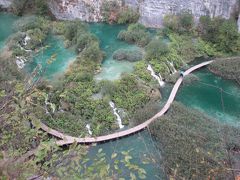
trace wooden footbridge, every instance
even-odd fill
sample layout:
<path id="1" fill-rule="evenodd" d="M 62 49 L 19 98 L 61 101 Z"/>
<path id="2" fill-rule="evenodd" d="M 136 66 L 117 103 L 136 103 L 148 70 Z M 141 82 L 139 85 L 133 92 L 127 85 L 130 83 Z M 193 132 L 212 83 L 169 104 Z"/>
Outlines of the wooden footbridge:
<path id="1" fill-rule="evenodd" d="M 163 108 L 162 108 L 160 112 L 159 112 L 151 118 L 143 123 L 136 126 L 132 128 L 118 132 L 117 132 L 107 135 L 95 137 L 89 137 L 79 138 L 70 136 L 62 133 L 53 129 L 52 129 L 46 125 L 44 123 L 40 122 L 40 128 L 44 131 L 53 136 L 62 139 L 56 142 L 56 143 L 61 146 L 71 144 L 75 142 L 83 144 L 95 143 L 107 141 L 116 139 L 124 137 L 133 134 L 142 130 L 148 127 L 152 122 L 166 113 L 174 100 L 178 90 L 183 80 L 184 76 L 185 76 L 196 70 L 212 63 L 214 61 L 207 61 L 194 66 L 187 70 L 183 73 L 183 77 L 179 77 L 179 78 L 175 84 L 167 101 Z"/>

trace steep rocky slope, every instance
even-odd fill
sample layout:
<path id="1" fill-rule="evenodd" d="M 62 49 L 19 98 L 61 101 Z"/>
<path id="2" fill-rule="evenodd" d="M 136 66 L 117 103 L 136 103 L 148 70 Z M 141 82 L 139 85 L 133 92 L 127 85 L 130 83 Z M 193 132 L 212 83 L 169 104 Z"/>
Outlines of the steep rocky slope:
<path id="1" fill-rule="evenodd" d="M 220 16 L 225 18 L 229 18 L 232 15 L 238 11 L 238 7 L 239 1 L 237 0 L 124 0 L 123 4 L 127 5 L 139 10 L 140 14 L 140 22 L 145 25 L 153 27 L 158 27 L 162 25 L 162 20 L 165 14 L 175 14 L 184 10 L 187 10 L 193 13 L 194 17 L 197 19 L 203 15 L 209 15 L 212 17 Z M 88 21 L 102 21 L 101 11 L 101 7 L 104 0 L 51 0 L 49 4 L 53 13 L 57 18 L 62 19 L 73 19 L 77 18 Z M 117 2 L 121 5 L 121 0 Z"/>
<path id="2" fill-rule="evenodd" d="M 5 8 L 11 7 L 10 6 L 12 2 L 12 0 L 0 0 L 0 7 Z"/>
<path id="3" fill-rule="evenodd" d="M 190 11 L 194 16 L 197 20 L 200 16 L 205 15 L 210 15 L 211 17 L 215 17 L 220 16 L 226 18 L 230 18 L 231 16 L 238 17 L 239 15 L 239 0 L 113 0 L 122 6 L 126 5 L 138 10 L 140 14 L 140 22 L 146 26 L 155 27 L 159 27 L 162 25 L 163 17 L 167 14 L 176 14 L 182 11 Z M 102 21 L 103 18 L 101 10 L 104 1 L 105 2 L 109 0 L 49 0 L 49 6 L 53 14 L 59 19 L 70 19 L 70 20 L 78 18 L 79 19 L 90 22 L 95 22 Z M 4 7 L 8 7 L 11 3 L 12 0 L 0 0 L 0 6 Z M 240 27 L 240 19 L 238 23 Z"/>

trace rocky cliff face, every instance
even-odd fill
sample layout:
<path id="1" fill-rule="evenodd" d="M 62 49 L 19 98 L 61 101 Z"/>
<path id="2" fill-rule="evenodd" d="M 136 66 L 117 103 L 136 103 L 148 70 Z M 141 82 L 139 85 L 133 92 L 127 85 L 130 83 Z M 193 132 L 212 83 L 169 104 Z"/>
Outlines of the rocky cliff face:
<path id="1" fill-rule="evenodd" d="M 84 21 L 93 22 L 101 21 L 102 20 L 102 16 L 100 11 L 102 3 L 102 1 L 100 0 L 50 0 L 49 2 L 49 6 L 52 12 L 58 19 L 71 20 L 76 19 L 80 19 Z"/>
<path id="2" fill-rule="evenodd" d="M 160 27 L 163 21 L 163 17 L 167 14 L 176 14 L 182 11 L 190 11 L 194 16 L 196 20 L 203 15 L 209 15 L 212 17 L 220 16 L 225 18 L 229 18 L 233 15 L 237 17 L 239 14 L 239 9 L 240 0 L 111 0 L 116 2 L 122 5 L 126 5 L 138 10 L 140 14 L 140 23 L 150 27 Z M 110 1 L 110 0 L 49 0 L 49 6 L 53 14 L 59 19 L 69 19 L 67 20 L 79 19 L 90 22 L 97 22 L 103 20 L 101 9 L 102 9 L 103 2 Z M 0 6 L 5 7 L 9 7 L 12 0 L 0 0 Z M 238 22 L 240 29 L 240 19 Z"/>
<path id="3" fill-rule="evenodd" d="M 0 7 L 5 8 L 9 8 L 12 2 L 12 0 L 0 0 Z"/>
<path id="4" fill-rule="evenodd" d="M 226 18 L 230 18 L 231 16 L 236 10 L 239 5 L 239 0 L 123 0 L 123 4 L 127 5 L 138 10 L 140 13 L 140 22 L 146 26 L 155 27 L 159 27 L 162 25 L 163 17 L 167 14 L 176 14 L 182 11 L 190 10 L 196 19 L 203 15 L 209 15 L 212 17 L 220 16 Z M 104 0 L 50 0 L 49 4 L 53 13 L 57 18 L 62 19 L 73 19 L 78 18 L 82 20 L 89 21 L 94 21 L 94 22 L 102 20 L 101 9 Z"/>
<path id="5" fill-rule="evenodd" d="M 212 17 L 215 17 L 220 16 L 224 18 L 229 18 L 236 9 L 236 6 L 238 6 L 239 2 L 238 0 L 143 0 L 145 1 L 138 2 L 140 14 L 141 14 L 140 22 L 148 26 L 157 27 L 161 26 L 164 15 L 169 14 L 176 14 L 182 11 L 189 11 L 193 14 L 196 19 L 203 15 L 208 15 Z M 129 1 L 131 0 L 127 0 L 125 1 Z"/>

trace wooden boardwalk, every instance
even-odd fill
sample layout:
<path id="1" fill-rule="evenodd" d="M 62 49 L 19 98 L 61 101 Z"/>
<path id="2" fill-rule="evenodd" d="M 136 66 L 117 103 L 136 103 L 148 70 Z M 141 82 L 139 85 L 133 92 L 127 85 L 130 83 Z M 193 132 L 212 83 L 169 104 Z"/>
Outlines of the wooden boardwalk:
<path id="1" fill-rule="evenodd" d="M 79 138 L 70 136 L 62 133 L 53 129 L 52 129 L 41 122 L 40 121 L 40 126 L 42 130 L 53 136 L 62 139 L 58 141 L 57 140 L 57 144 L 61 146 L 71 144 L 75 142 L 84 144 L 87 143 L 95 143 L 107 141 L 116 139 L 124 137 L 133 134 L 142 130 L 146 128 L 151 123 L 155 120 L 163 115 L 167 112 L 175 98 L 177 92 L 182 82 L 184 77 L 179 77 L 179 78 L 175 84 L 167 101 L 163 108 L 162 108 L 160 112 L 159 112 L 151 118 L 143 123 L 136 126 L 132 128 L 118 132 L 117 132 L 107 135 L 95 137 L 91 137 Z M 207 61 L 194 66 L 184 72 L 184 76 L 185 76 L 196 70 L 212 63 L 214 61 Z"/>

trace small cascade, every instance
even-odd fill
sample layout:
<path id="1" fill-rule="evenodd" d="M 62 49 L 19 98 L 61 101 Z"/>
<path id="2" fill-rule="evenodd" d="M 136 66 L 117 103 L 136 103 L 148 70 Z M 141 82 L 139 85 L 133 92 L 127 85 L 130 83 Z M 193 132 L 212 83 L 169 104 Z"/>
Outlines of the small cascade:
<path id="1" fill-rule="evenodd" d="M 49 97 L 48 93 L 47 95 L 44 95 L 45 99 L 45 106 L 46 114 L 49 114 L 49 112 L 47 108 L 48 104 L 52 110 L 52 113 L 54 113 L 56 109 L 56 105 L 50 102 L 48 102 Z"/>
<path id="2" fill-rule="evenodd" d="M 172 70 L 170 70 L 172 74 L 175 74 L 177 71 L 174 66 L 173 63 L 168 61 L 168 64 L 171 66 Z"/>
<path id="3" fill-rule="evenodd" d="M 113 110 L 114 114 L 117 118 L 117 122 L 119 126 L 120 130 L 121 129 L 125 126 L 122 124 L 122 120 L 120 116 L 117 111 L 117 108 L 116 108 L 114 103 L 111 101 L 110 100 L 109 104 Z"/>
<path id="4" fill-rule="evenodd" d="M 21 57 L 18 57 L 17 55 L 16 59 L 16 63 L 19 69 L 23 69 L 25 65 L 26 60 L 27 61 L 25 58 Z"/>
<path id="5" fill-rule="evenodd" d="M 88 124 L 87 123 L 86 128 L 90 136 L 93 134 L 91 130 L 90 124 Z"/>
<path id="6" fill-rule="evenodd" d="M 159 76 L 157 76 L 152 68 L 153 67 L 149 64 L 147 68 L 147 70 L 151 72 L 151 76 L 155 78 L 158 82 L 160 86 L 162 86 L 166 83 L 162 80 L 164 79 L 162 78 L 160 73 L 159 72 Z"/>
<path id="7" fill-rule="evenodd" d="M 27 42 L 31 40 L 31 39 L 27 34 L 23 41 L 23 45 L 25 46 L 29 43 Z"/>

